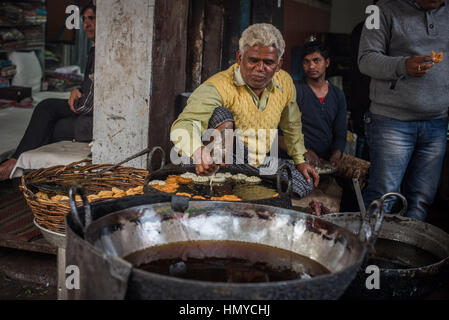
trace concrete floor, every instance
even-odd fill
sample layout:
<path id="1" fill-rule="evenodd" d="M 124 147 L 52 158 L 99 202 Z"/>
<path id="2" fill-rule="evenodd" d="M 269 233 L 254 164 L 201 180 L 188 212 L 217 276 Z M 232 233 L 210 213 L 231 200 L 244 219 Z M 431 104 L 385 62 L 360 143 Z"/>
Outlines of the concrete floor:
<path id="1" fill-rule="evenodd" d="M 14 249 L 0 248 L 0 300 L 55 300 L 57 296 L 56 281 L 56 256 L 29 252 Z"/>

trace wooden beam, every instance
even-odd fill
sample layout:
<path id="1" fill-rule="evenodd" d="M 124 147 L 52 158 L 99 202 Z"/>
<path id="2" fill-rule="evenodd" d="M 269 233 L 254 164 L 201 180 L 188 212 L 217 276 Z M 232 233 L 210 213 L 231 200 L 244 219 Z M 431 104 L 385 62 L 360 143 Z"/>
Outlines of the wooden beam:
<path id="1" fill-rule="evenodd" d="M 236 53 L 239 47 L 238 43 L 239 39 L 239 33 L 240 27 L 239 23 L 240 19 L 240 0 L 226 0 L 224 3 L 224 10 L 225 12 L 224 17 L 223 39 L 221 68 L 222 70 L 226 69 L 236 62 Z"/>
<path id="2" fill-rule="evenodd" d="M 186 81 L 187 26 L 188 12 L 188 1 L 182 0 L 156 0 L 155 13 L 153 56 L 152 67 L 153 65 L 153 75 L 151 101 L 149 133 L 149 147 L 160 146 L 165 150 L 167 162 L 169 160 L 169 156 L 172 145 L 169 138 L 170 129 L 176 115 L 176 99 L 179 94 L 185 91 Z M 156 156 L 155 162 L 159 160 Z"/>
<path id="3" fill-rule="evenodd" d="M 223 36 L 224 7 L 221 0 L 208 0 L 206 6 L 204 38 L 203 60 L 202 75 L 202 81 L 208 80 L 208 78 L 221 70 L 221 52 Z"/>
<path id="4" fill-rule="evenodd" d="M 186 90 L 190 92 L 194 91 L 201 83 L 202 80 L 201 75 L 203 59 L 204 28 L 205 16 L 206 0 L 191 0 L 190 2 L 188 22 L 188 33 L 187 56 L 187 63 Z"/>

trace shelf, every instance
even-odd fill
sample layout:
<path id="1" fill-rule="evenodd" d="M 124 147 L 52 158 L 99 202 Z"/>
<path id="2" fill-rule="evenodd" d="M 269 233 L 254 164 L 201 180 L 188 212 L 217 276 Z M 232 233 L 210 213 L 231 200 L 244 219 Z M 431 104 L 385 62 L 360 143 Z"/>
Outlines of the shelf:
<path id="1" fill-rule="evenodd" d="M 23 47 L 7 49 L 0 49 L 0 53 L 7 53 L 15 51 L 30 51 L 41 50 L 45 50 L 45 46 L 41 46 L 39 47 Z"/>
<path id="2" fill-rule="evenodd" d="M 42 23 L 37 23 L 33 24 L 29 23 L 24 23 L 13 25 L 15 24 L 0 24 L 0 28 L 24 28 L 33 27 L 42 26 L 46 24 L 46 22 L 40 22 Z"/>

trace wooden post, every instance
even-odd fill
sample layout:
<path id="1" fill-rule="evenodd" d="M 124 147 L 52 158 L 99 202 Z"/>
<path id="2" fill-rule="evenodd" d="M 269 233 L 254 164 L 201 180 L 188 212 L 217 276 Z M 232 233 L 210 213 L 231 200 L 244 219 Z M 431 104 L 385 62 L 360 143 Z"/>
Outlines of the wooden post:
<path id="1" fill-rule="evenodd" d="M 150 123 L 148 131 L 149 142 L 149 147 L 160 146 L 164 149 L 166 156 L 168 162 L 172 144 L 170 141 L 170 128 L 176 117 L 176 108 L 177 96 L 185 91 L 186 87 L 186 67 L 187 45 L 187 21 L 188 17 L 189 1 L 183 0 L 156 0 L 155 15 L 155 33 L 152 58 L 153 78 L 152 88 L 150 118 Z M 159 153 L 154 160 L 154 169 L 158 169 L 159 160 Z"/>
<path id="2" fill-rule="evenodd" d="M 194 91 L 201 83 L 202 80 L 201 75 L 203 59 L 204 30 L 205 16 L 206 0 L 191 0 L 190 3 L 189 13 L 188 36 L 187 59 L 187 73 L 186 90 L 190 92 Z"/>
<path id="3" fill-rule="evenodd" d="M 221 70 L 221 52 L 223 37 L 224 6 L 221 0 L 207 0 L 205 20 L 204 39 L 203 66 L 202 71 L 202 81 L 208 80 L 208 78 Z"/>

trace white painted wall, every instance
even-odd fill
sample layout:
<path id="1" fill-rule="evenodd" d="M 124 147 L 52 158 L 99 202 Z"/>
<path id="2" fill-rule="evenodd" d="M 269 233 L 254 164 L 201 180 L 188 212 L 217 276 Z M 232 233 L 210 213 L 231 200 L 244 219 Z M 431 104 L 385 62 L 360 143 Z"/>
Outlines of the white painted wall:
<path id="1" fill-rule="evenodd" d="M 361 21 L 367 17 L 365 11 L 367 6 L 372 5 L 373 1 L 371 0 L 333 0 L 332 3 L 331 17 L 330 30 L 331 33 L 343 33 L 350 34 L 355 26 Z"/>
<path id="2" fill-rule="evenodd" d="M 96 39 L 94 133 L 93 163 L 117 163 L 142 150 L 148 146 L 148 134 L 151 86 L 151 69 L 155 0 L 97 0 Z M 139 168 L 145 168 L 147 158 L 143 156 L 124 165 Z"/>

